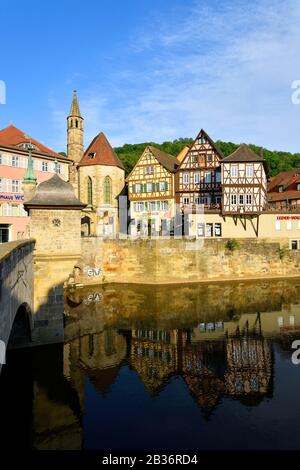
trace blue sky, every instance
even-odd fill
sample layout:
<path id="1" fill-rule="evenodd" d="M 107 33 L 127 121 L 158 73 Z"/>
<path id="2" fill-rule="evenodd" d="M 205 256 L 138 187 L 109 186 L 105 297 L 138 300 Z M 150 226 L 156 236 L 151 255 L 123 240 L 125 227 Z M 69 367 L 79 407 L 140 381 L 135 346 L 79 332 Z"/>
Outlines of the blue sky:
<path id="1" fill-rule="evenodd" d="M 300 105 L 292 104 L 292 82 L 300 78 L 300 0 L 219 1 L 209 0 L 53 0 L 51 2 L 0 0 L 0 80 L 5 80 L 7 92 L 6 105 L 0 105 L 0 129 L 12 123 L 57 151 L 66 150 L 66 116 L 69 110 L 74 87 L 78 90 L 78 97 L 85 120 L 85 146 L 100 130 L 104 131 L 113 145 L 150 141 L 160 142 L 186 136 L 195 136 L 202 126 L 213 138 L 237 142 L 250 142 L 274 149 L 300 152 Z"/>

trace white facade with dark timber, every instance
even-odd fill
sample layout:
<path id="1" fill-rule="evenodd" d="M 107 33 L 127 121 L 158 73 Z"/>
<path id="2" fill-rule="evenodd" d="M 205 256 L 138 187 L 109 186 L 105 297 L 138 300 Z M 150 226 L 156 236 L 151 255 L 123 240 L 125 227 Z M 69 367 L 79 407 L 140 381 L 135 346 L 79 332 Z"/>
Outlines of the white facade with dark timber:
<path id="1" fill-rule="evenodd" d="M 238 214 L 260 214 L 266 206 L 267 200 L 267 175 L 268 171 L 266 162 L 262 156 L 258 155 L 245 144 L 242 144 L 237 150 L 227 157 L 222 160 L 222 193 L 223 197 L 222 206 L 222 213 L 235 215 Z"/>
<path id="2" fill-rule="evenodd" d="M 197 136 L 195 140 L 182 161 L 179 169 L 176 174 L 176 201 L 182 209 L 187 206 L 197 206 L 201 205 L 208 207 L 214 206 L 220 208 L 222 199 L 221 186 L 221 169 L 220 164 L 223 157 L 221 152 L 206 132 L 202 129 Z"/>

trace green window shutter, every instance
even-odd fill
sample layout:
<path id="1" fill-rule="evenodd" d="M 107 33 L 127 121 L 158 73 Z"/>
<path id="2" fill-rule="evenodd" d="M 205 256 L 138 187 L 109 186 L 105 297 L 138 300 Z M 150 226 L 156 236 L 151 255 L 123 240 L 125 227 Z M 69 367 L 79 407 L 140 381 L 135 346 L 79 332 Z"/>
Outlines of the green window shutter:
<path id="1" fill-rule="evenodd" d="M 136 186 L 134 183 L 132 186 L 132 193 L 136 193 Z"/>
<path id="2" fill-rule="evenodd" d="M 159 192 L 159 184 L 157 181 L 156 186 L 156 191 Z"/>
<path id="3" fill-rule="evenodd" d="M 146 184 L 143 184 L 143 191 L 145 194 L 146 190 Z"/>
<path id="4" fill-rule="evenodd" d="M 166 180 L 165 185 L 165 191 L 168 191 L 168 183 Z"/>
<path id="5" fill-rule="evenodd" d="M 152 183 L 152 192 L 155 192 L 155 183 Z"/>

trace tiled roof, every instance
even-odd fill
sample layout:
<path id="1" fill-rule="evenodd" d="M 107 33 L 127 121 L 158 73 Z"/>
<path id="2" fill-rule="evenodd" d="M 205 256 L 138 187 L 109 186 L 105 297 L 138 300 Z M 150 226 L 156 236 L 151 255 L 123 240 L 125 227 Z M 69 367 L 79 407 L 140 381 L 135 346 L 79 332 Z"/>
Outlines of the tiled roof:
<path id="1" fill-rule="evenodd" d="M 291 189 L 295 189 L 295 187 L 290 187 L 300 182 L 300 168 L 294 168 L 294 169 L 287 171 L 278 173 L 278 174 L 270 179 L 268 190 L 271 192 L 278 191 L 279 186 L 284 186 L 284 188 Z"/>
<path id="2" fill-rule="evenodd" d="M 179 162 L 176 157 L 173 156 L 164 152 L 157 148 L 152 146 L 148 146 L 148 147 L 157 160 L 169 171 L 171 172 L 175 172 L 179 166 Z"/>
<path id="3" fill-rule="evenodd" d="M 222 161 L 224 159 L 224 155 L 221 150 L 218 146 L 207 133 L 204 129 L 201 129 L 196 138 L 197 141 L 201 136 L 204 136 L 208 141 L 214 149 L 219 156 Z"/>
<path id="4" fill-rule="evenodd" d="M 74 92 L 73 98 L 69 115 L 71 118 L 71 116 L 78 117 L 82 117 L 80 111 L 79 105 L 75 89 Z"/>
<path id="5" fill-rule="evenodd" d="M 223 159 L 222 162 L 265 162 L 264 158 L 260 155 L 256 154 L 249 146 L 245 144 L 241 144 L 235 151 L 228 156 Z"/>
<path id="6" fill-rule="evenodd" d="M 95 137 L 85 152 L 84 155 L 79 163 L 80 166 L 95 165 L 99 165 L 116 166 L 124 170 L 124 166 L 122 162 L 114 151 L 103 132 L 101 132 Z"/>
<path id="7" fill-rule="evenodd" d="M 24 132 L 13 125 L 11 125 L 1 130 L 0 131 L 0 146 L 7 147 L 12 150 L 14 149 L 21 151 L 26 149 L 19 147 L 19 144 L 26 143 L 32 143 L 37 149 L 32 150 L 32 153 L 40 153 L 49 157 L 57 158 L 61 159 L 70 160 L 56 152 L 50 149 L 35 139 L 28 136 Z"/>
<path id="8" fill-rule="evenodd" d="M 292 191 L 274 192 L 268 193 L 268 198 L 269 202 L 293 200 L 300 199 L 300 191 L 294 190 L 290 190 Z"/>

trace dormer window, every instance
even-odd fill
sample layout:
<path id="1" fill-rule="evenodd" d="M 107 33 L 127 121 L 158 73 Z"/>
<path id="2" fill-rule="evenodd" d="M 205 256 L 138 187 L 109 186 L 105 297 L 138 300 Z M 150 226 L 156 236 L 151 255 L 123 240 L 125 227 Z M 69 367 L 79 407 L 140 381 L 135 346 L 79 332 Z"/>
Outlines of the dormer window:
<path id="1" fill-rule="evenodd" d="M 278 189 L 279 192 L 283 192 L 283 185 L 280 185 Z"/>
<path id="2" fill-rule="evenodd" d="M 23 142 L 19 144 L 17 144 L 17 147 L 23 148 L 27 150 L 29 149 L 34 150 L 38 150 L 37 146 L 36 146 L 33 144 L 29 142 Z"/>
<path id="3" fill-rule="evenodd" d="M 96 155 L 96 152 L 92 152 L 88 154 L 90 158 L 90 159 L 94 159 Z"/>

